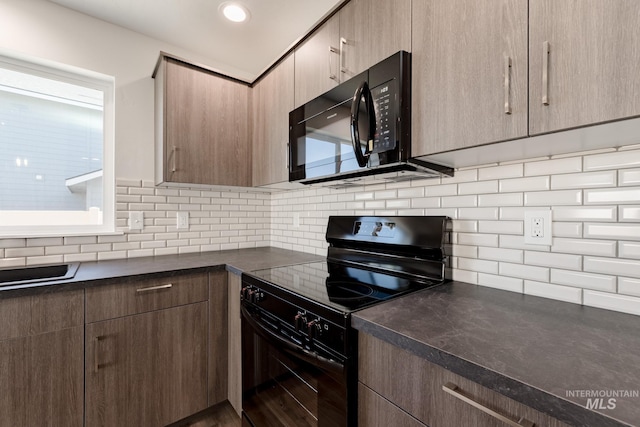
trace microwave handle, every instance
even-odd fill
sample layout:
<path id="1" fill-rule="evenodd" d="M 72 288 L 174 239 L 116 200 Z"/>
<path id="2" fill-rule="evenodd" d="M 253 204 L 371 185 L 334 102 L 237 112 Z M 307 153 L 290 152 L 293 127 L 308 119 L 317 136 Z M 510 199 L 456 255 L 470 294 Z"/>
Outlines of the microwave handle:
<path id="1" fill-rule="evenodd" d="M 367 82 L 363 81 L 355 92 L 351 108 L 351 139 L 356 159 L 360 167 L 364 167 L 367 165 L 370 155 L 373 150 L 373 140 L 376 126 L 375 113 L 372 95 Z M 358 123 L 359 119 L 361 100 L 363 97 L 366 105 L 368 120 L 368 127 L 367 144 L 364 154 L 360 146 L 360 139 Z"/>

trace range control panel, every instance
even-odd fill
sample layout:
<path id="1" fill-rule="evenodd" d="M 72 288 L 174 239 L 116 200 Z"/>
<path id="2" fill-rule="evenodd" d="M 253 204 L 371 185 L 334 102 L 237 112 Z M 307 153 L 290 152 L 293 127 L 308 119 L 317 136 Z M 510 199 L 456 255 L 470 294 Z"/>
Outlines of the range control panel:
<path id="1" fill-rule="evenodd" d="M 384 84 L 371 89 L 375 112 L 376 122 L 376 129 L 374 137 L 374 153 L 384 152 L 390 150 L 395 149 L 397 142 L 395 128 L 396 130 L 396 124 L 394 120 L 397 101 L 397 80 L 392 80 Z"/>

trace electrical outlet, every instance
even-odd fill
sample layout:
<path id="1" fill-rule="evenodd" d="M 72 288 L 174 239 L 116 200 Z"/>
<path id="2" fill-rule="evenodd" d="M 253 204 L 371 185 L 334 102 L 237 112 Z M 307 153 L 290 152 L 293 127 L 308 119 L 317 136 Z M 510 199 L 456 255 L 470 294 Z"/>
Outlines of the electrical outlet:
<path id="1" fill-rule="evenodd" d="M 524 238 L 525 244 L 542 245 L 550 246 L 552 243 L 552 227 L 551 210 L 526 210 L 524 216 Z"/>
<path id="2" fill-rule="evenodd" d="M 177 219 L 176 228 L 179 229 L 188 229 L 189 227 L 189 213 L 187 212 L 177 212 Z"/>
<path id="3" fill-rule="evenodd" d="M 129 215 L 129 219 L 128 223 L 129 227 L 129 230 L 142 230 L 144 225 L 144 216 L 143 212 L 130 212 Z"/>

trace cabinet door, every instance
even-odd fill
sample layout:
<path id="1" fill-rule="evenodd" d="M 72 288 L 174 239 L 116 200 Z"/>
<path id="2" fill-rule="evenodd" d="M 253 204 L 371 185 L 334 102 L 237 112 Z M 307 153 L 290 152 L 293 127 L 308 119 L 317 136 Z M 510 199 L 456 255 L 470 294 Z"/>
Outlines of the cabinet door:
<path id="1" fill-rule="evenodd" d="M 241 276 L 229 272 L 228 277 L 229 292 L 228 299 L 228 332 L 229 336 L 228 359 L 229 363 L 228 380 L 228 400 L 240 416 L 242 409 L 242 364 L 241 353 L 242 349 L 241 330 L 240 297 L 241 285 Z"/>
<path id="2" fill-rule="evenodd" d="M 202 302 L 153 312 L 94 323 L 86 325 L 86 341 L 87 345 L 85 366 L 86 396 L 86 426 L 126 426 L 152 427 L 163 426 L 207 408 L 207 302 Z"/>
<path id="3" fill-rule="evenodd" d="M 27 426 L 72 427 L 83 427 L 83 367 L 84 363 L 83 326 L 32 336 L 4 340 L 0 341 L 0 426 L 5 427 Z"/>
<path id="4" fill-rule="evenodd" d="M 412 157 L 477 145 L 527 136 L 527 0 L 453 0 L 449 1 L 423 0 L 413 2 L 412 25 Z"/>
<path id="5" fill-rule="evenodd" d="M 229 335 L 228 326 L 228 294 L 227 271 L 217 271 L 209 273 L 209 357 L 208 374 L 209 406 L 225 401 L 228 397 L 228 379 L 229 375 L 228 350 Z"/>
<path id="6" fill-rule="evenodd" d="M 640 2 L 624 0 L 601 1 L 597 0 L 530 0 L 530 134 L 536 134 L 640 115 L 640 53 L 640 26 L 638 20 L 640 13 Z"/>
<path id="7" fill-rule="evenodd" d="M 182 62 L 167 58 L 165 74 L 164 117 L 164 154 L 165 180 L 171 182 L 239 186 L 250 186 L 251 176 L 250 133 L 251 126 L 249 102 L 250 90 L 246 85 L 232 81 Z"/>
<path id="8" fill-rule="evenodd" d="M 411 51 L 411 0 L 396 0 L 391 2 L 387 0 L 352 0 L 339 11 L 341 44 L 341 67 L 340 80 L 345 81 L 401 50 Z"/>
<path id="9" fill-rule="evenodd" d="M 339 66 L 340 57 L 339 52 L 340 45 L 339 32 L 339 16 L 335 14 L 294 51 L 295 63 L 295 103 L 296 107 L 320 95 L 334 87 L 338 84 L 340 71 Z"/>
<path id="10" fill-rule="evenodd" d="M 253 118 L 254 122 L 253 135 L 253 186 L 260 186 L 288 181 L 288 153 L 289 123 L 289 112 L 294 109 L 294 60 L 293 55 L 289 55 L 253 88 Z"/>

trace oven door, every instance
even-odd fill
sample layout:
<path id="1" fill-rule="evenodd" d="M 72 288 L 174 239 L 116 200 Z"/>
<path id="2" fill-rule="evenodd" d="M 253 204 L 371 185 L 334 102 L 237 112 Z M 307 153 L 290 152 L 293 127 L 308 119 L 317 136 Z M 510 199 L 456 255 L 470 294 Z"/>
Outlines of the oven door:
<path id="1" fill-rule="evenodd" d="M 274 325 L 260 310 L 243 301 L 241 310 L 242 314 L 242 340 L 243 426 L 260 427 L 267 426 L 272 427 L 339 427 L 348 425 L 348 406 L 346 364 L 307 349 L 292 339 L 288 339 L 281 333 L 276 332 Z"/>

